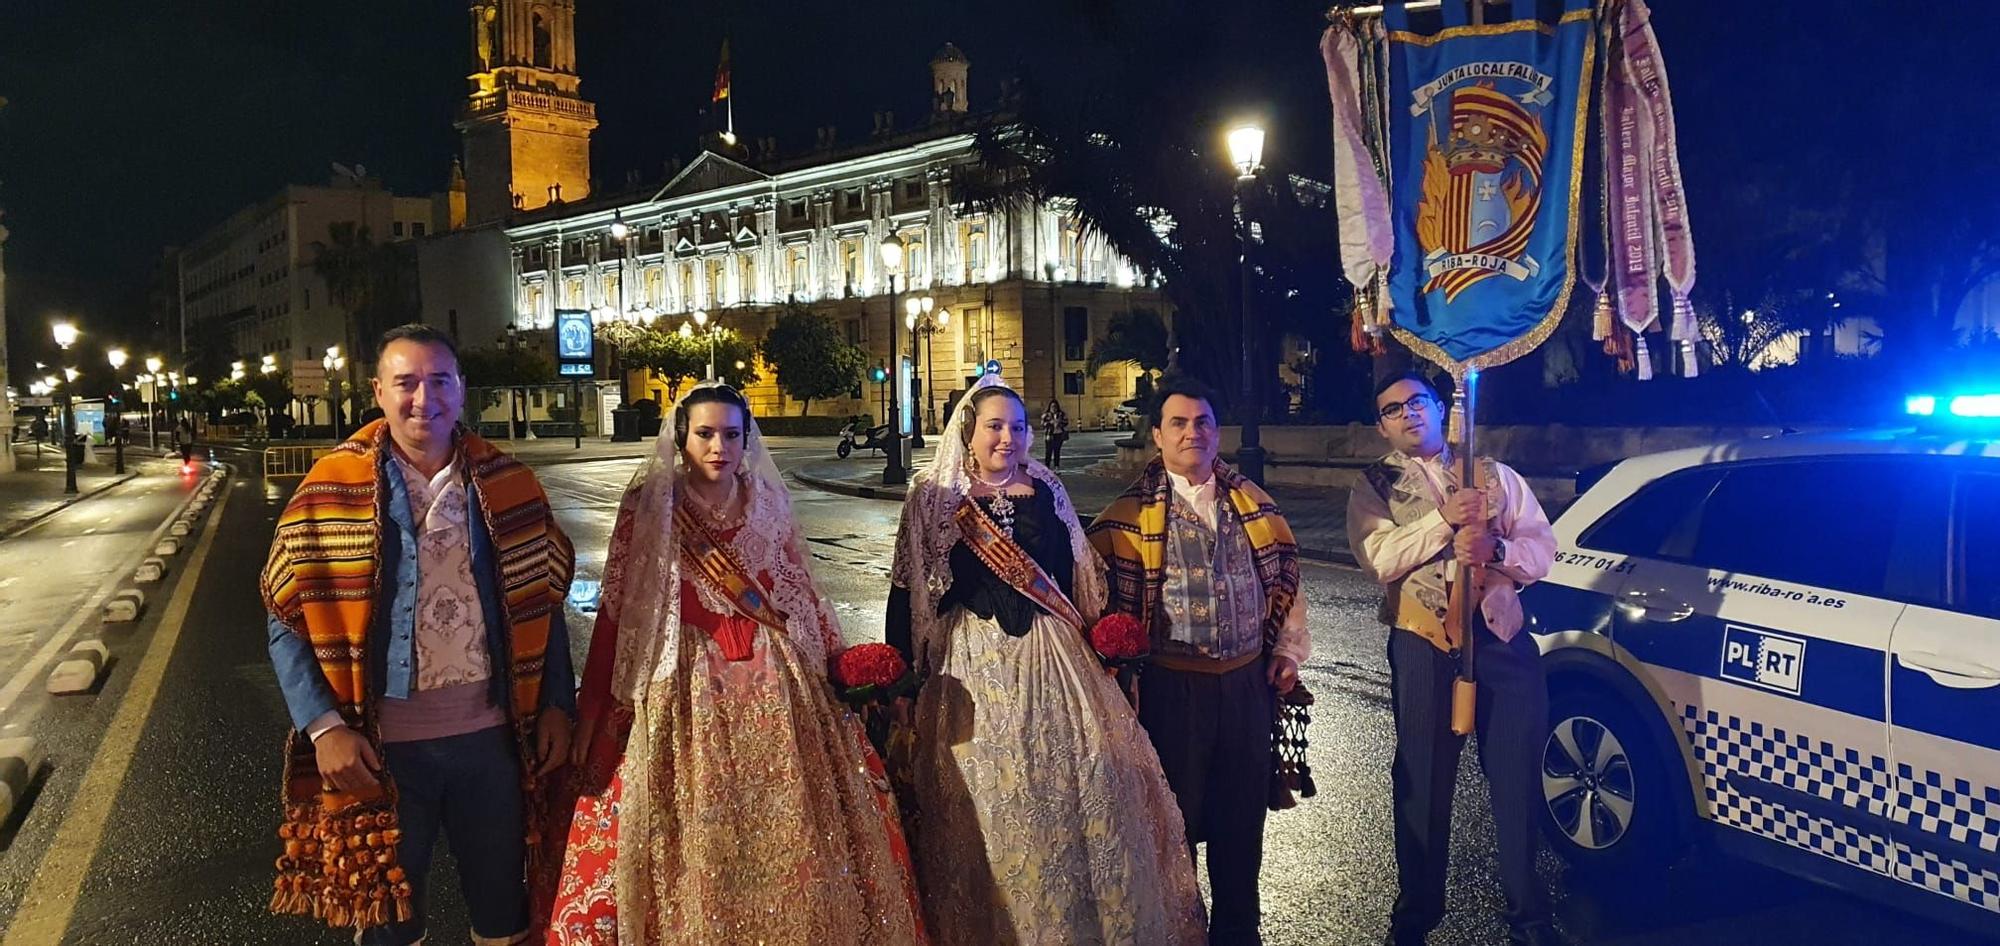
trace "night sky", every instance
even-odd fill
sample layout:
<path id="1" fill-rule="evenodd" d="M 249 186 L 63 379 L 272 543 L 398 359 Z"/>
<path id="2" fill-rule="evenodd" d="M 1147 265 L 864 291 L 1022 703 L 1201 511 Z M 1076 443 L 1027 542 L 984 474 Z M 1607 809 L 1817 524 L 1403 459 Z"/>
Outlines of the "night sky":
<path id="1" fill-rule="evenodd" d="M 6 213 L 7 306 L 16 365 L 40 350 L 48 317 L 71 314 L 102 334 L 134 334 L 164 251 L 287 183 L 325 183 L 331 162 L 362 165 L 400 194 L 441 190 L 459 142 L 450 122 L 463 94 L 469 42 L 461 0 L 242 3 L 217 0 L 16 2 L 0 5 L 0 145 L 0 206 Z M 836 124 L 845 143 L 866 138 L 875 109 L 893 109 L 906 127 L 928 109 L 928 58 L 946 40 L 971 58 L 974 108 L 992 103 L 1002 76 L 1023 69 L 1044 86 L 1088 89 L 1106 69 L 1183 69 L 1188 50 L 1215 79 L 1211 99 L 1186 103 L 1191 114 L 1223 117 L 1249 108 L 1270 116 L 1272 162 L 1327 177 L 1325 90 L 1316 44 L 1324 3 L 1259 0 L 1010 0 L 1006 2 L 664 2 L 660 0 L 579 0 L 579 62 L 585 96 L 598 103 L 594 174 L 615 191 L 632 170 L 655 183 L 667 157 L 692 158 L 723 34 L 730 34 L 739 134 L 777 136 L 782 154 L 808 148 L 816 125 Z M 1839 141 L 1881 174 L 1957 178 L 1966 163 L 1953 149 L 1987 150 L 2000 123 L 1991 76 L 1994 28 L 1940 13 L 1954 4 L 1924 4 L 1925 20 L 1899 15 L 1912 5 L 1888 2 L 1655 0 L 1655 19 L 1674 85 L 1698 249 L 1725 252 L 1729 234 L 1703 232 L 1704 213 L 1745 162 L 1781 162 L 1798 141 Z M 1885 76 L 1932 91 L 1892 115 L 1880 110 Z M 1911 123 L 1950 134 L 1904 133 Z M 1994 188 L 1992 176 L 1964 186 Z"/>

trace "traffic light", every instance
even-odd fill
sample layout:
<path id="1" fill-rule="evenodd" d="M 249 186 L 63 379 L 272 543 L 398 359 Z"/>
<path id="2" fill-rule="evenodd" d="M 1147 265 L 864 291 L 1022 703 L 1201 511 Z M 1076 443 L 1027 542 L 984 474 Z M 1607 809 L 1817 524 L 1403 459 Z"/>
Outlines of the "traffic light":
<path id="1" fill-rule="evenodd" d="M 180 392 L 176 389 L 170 389 L 168 393 L 168 399 L 171 401 L 177 401 L 180 397 Z"/>
<path id="2" fill-rule="evenodd" d="M 878 384 L 886 382 L 888 375 L 885 368 L 879 365 L 871 369 L 870 374 L 870 380 Z"/>

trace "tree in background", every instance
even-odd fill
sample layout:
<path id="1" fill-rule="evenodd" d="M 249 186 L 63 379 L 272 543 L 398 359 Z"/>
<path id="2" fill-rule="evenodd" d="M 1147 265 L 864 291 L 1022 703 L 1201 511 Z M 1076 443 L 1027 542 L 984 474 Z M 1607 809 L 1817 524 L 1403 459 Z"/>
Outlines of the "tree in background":
<path id="1" fill-rule="evenodd" d="M 703 377 L 706 369 L 708 352 L 706 340 L 685 336 L 656 325 L 640 331 L 621 347 L 621 358 L 628 369 L 645 368 L 651 377 L 666 384 L 670 401 L 678 399 L 680 386 L 686 381 Z"/>
<path id="2" fill-rule="evenodd" d="M 731 329 L 717 328 L 715 332 L 714 360 L 717 378 L 740 390 L 761 380 L 759 356 L 760 342 Z M 703 370 L 706 370 L 708 352 L 702 335 L 697 334 L 694 340 L 703 356 Z"/>
<path id="3" fill-rule="evenodd" d="M 363 352 L 373 353 L 373 342 L 386 329 L 420 319 L 414 250 L 406 245 L 374 243 L 368 227 L 349 221 L 329 224 L 327 240 L 313 243 L 312 269 L 325 283 L 334 303 L 346 311 L 345 344 L 351 378 L 348 387 L 359 387 L 356 381 L 364 376 Z"/>
<path id="4" fill-rule="evenodd" d="M 1112 365 L 1133 365 L 1146 372 L 1139 384 L 1141 397 L 1149 394 L 1158 373 L 1166 371 L 1172 354 L 1170 333 L 1164 321 L 1156 311 L 1141 308 L 1113 315 L 1107 324 L 1103 335 L 1091 343 L 1086 366 L 1087 373 L 1094 378 L 1102 368 Z"/>
<path id="5" fill-rule="evenodd" d="M 521 403 L 526 393 L 524 387 L 553 383 L 556 379 L 554 363 L 545 353 L 521 346 L 504 346 L 495 348 L 468 348 L 461 351 L 459 360 L 468 388 L 484 388 L 482 409 L 498 406 L 504 396 L 508 402 L 511 425 L 518 425 L 522 420 Z"/>
<path id="6" fill-rule="evenodd" d="M 812 400 L 842 396 L 851 393 L 858 384 L 866 365 L 866 354 L 861 348 L 847 342 L 835 320 L 794 303 L 780 316 L 762 344 L 763 357 L 772 365 L 779 387 L 789 396 L 801 401 L 801 415 L 807 414 Z"/>
<path id="7" fill-rule="evenodd" d="M 271 413 L 286 411 L 293 401 L 289 369 L 282 368 L 269 374 L 252 373 L 241 383 L 247 388 L 246 405 L 253 398 L 264 407 L 267 426 Z"/>

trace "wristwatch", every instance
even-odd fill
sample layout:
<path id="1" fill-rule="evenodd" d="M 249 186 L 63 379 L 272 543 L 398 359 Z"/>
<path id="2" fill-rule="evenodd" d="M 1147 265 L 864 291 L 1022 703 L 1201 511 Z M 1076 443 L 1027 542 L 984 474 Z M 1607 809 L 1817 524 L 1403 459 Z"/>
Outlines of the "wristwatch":
<path id="1" fill-rule="evenodd" d="M 1496 565 L 1504 563 L 1506 556 L 1506 547 L 1503 539 L 1495 537 L 1491 562 Z"/>

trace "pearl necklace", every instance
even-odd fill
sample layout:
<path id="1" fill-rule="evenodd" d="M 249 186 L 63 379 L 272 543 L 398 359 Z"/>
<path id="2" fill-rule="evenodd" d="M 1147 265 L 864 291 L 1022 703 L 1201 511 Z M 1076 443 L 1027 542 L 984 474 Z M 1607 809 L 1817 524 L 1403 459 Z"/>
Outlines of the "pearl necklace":
<path id="1" fill-rule="evenodd" d="M 746 518 L 747 508 L 732 516 L 727 512 L 734 504 L 741 491 L 739 482 L 732 479 L 729 491 L 719 503 L 710 503 L 691 488 L 688 491 L 689 497 L 695 501 L 693 505 L 707 524 L 718 530 L 725 530 L 739 524 Z"/>

